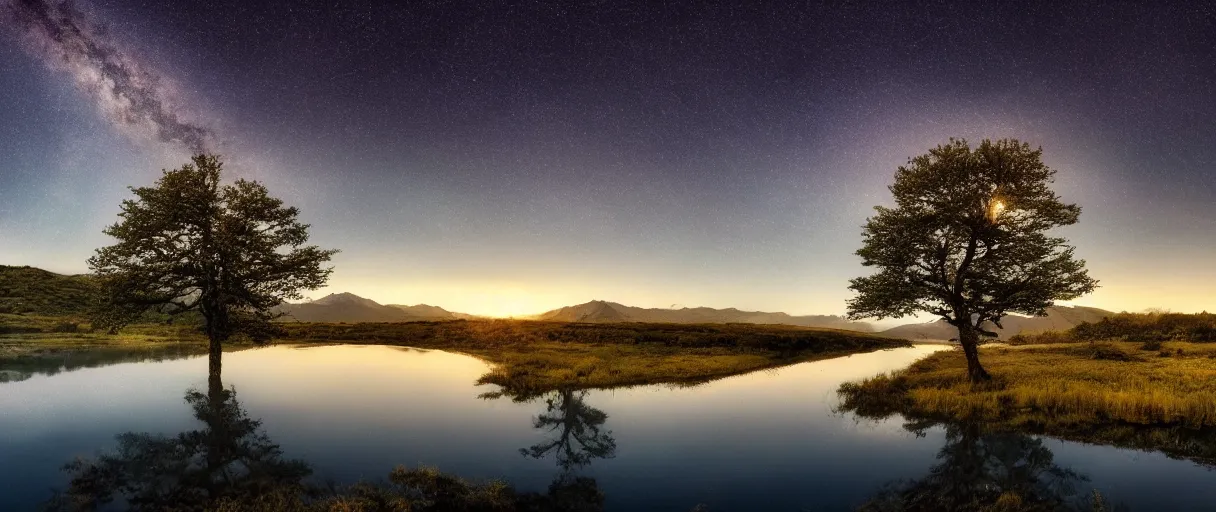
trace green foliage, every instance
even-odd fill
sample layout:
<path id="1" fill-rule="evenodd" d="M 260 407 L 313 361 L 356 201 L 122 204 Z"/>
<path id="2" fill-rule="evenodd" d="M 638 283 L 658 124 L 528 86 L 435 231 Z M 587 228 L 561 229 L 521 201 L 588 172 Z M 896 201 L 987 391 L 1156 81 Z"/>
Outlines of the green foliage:
<path id="1" fill-rule="evenodd" d="M 877 267 L 878 273 L 852 280 L 850 288 L 858 293 L 847 305 L 852 319 L 899 317 L 925 312 L 937 315 L 959 328 L 960 340 L 969 357 L 971 378 L 987 378 L 974 352 L 979 335 L 996 336 L 981 327 L 988 321 L 1000 327 L 1002 318 L 1009 312 L 1043 316 L 1054 301 L 1073 299 L 1093 290 L 1098 283 L 1088 276 L 1082 260 L 1073 259 L 1074 249 L 1062 238 L 1047 235 L 1050 229 L 1077 223 L 1080 207 L 1062 202 L 1050 188 L 1055 172 L 1041 162 L 1041 152 L 1013 139 L 994 141 L 985 140 L 973 150 L 964 140 L 952 140 L 898 168 L 891 190 L 896 204 L 895 208 L 876 207 L 877 214 L 866 221 L 863 247 L 857 251 L 865 266 Z"/>
<path id="2" fill-rule="evenodd" d="M 96 281 L 87 275 L 70 276 L 57 274 L 37 268 L 25 266 L 18 267 L 0 265 L 0 314 L 29 314 L 45 316 L 82 316 L 87 314 L 91 306 L 96 302 L 98 289 Z"/>
<path id="3" fill-rule="evenodd" d="M 1064 332 L 1054 331 L 1031 334 L 1020 334 L 1011 338 L 1008 343 L 1015 345 L 1086 342 L 1113 340 L 1143 342 L 1142 350 L 1159 350 L 1162 342 L 1177 341 L 1203 343 L 1216 342 L 1216 315 L 1206 312 L 1195 314 L 1165 313 L 1128 313 L 1124 312 L 1103 319 L 1097 322 L 1084 322 Z"/>
<path id="4" fill-rule="evenodd" d="M 217 156 L 199 155 L 177 170 L 165 171 L 155 186 L 132 188 L 135 198 L 123 201 L 119 221 L 104 231 L 119 242 L 99 250 L 88 262 L 101 286 L 104 306 L 96 314 L 94 324 L 112 329 L 128 324 L 150 310 L 172 315 L 196 312 L 202 316 L 205 331 L 214 343 L 243 332 L 259 339 L 271 334 L 266 325 L 273 316 L 270 309 L 287 300 L 301 298 L 300 290 L 314 289 L 325 284 L 332 269 L 321 267 L 336 252 L 306 245 L 308 225 L 297 222 L 298 210 L 269 195 L 266 187 L 254 181 L 238 180 L 230 185 L 221 185 L 222 164 Z"/>
<path id="5" fill-rule="evenodd" d="M 1075 340 L 1084 341 L 1120 339 L 1129 341 L 1148 342 L 1180 341 L 1199 342 L 1216 342 L 1216 314 L 1204 313 L 1195 314 L 1161 313 L 1143 313 L 1139 314 L 1123 313 L 1105 318 L 1095 323 L 1083 323 L 1073 328 L 1070 333 Z"/>

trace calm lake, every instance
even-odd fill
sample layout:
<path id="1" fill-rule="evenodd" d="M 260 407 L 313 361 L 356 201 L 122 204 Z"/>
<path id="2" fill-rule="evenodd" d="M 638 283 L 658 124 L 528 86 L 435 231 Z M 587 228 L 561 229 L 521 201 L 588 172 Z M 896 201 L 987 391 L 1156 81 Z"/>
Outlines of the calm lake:
<path id="1" fill-rule="evenodd" d="M 498 388 L 473 384 L 488 366 L 470 356 L 397 347 L 349 346 L 277 346 L 231 352 L 224 355 L 223 386 L 233 389 L 248 418 L 261 419 L 263 432 L 289 458 L 308 462 L 314 481 L 339 483 L 385 479 L 394 465 L 429 465 L 473 480 L 504 479 L 520 490 L 544 492 L 552 482 L 575 475 L 594 478 L 610 510 L 689 510 L 702 503 L 710 511 L 751 510 L 850 510 L 896 486 L 943 474 L 999 480 L 1021 478 L 1040 491 L 1085 504 L 1096 487 L 1108 501 L 1135 510 L 1211 510 L 1216 500 L 1216 475 L 1201 465 L 1157 454 L 1017 435 L 969 439 L 966 433 L 934 426 L 919 436 L 905 429 L 900 417 L 873 423 L 833 412 L 839 383 L 899 368 L 943 346 L 926 345 L 837 358 L 723 379 L 695 387 L 649 386 L 615 390 L 558 392 L 528 403 L 478 397 Z M 147 361 L 93 362 L 80 369 L 0 369 L 0 510 L 32 510 L 68 484 L 65 463 L 117 447 L 116 435 L 129 432 L 172 435 L 201 428 L 184 396 L 188 390 L 207 389 L 207 357 L 177 353 Z M 959 451 L 981 445 L 987 451 L 978 476 L 951 465 L 967 457 Z"/>

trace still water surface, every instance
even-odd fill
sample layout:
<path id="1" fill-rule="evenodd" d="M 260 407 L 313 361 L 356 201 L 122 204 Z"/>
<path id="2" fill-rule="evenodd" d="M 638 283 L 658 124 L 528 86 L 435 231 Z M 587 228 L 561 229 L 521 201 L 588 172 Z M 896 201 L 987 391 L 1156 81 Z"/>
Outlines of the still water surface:
<path id="1" fill-rule="evenodd" d="M 902 483 L 924 481 L 931 475 L 949 474 L 968 436 L 936 426 L 917 436 L 904 429 L 901 418 L 872 422 L 833 412 L 838 384 L 898 368 L 943 347 L 928 345 L 849 356 L 723 379 L 695 387 L 647 386 L 628 389 L 560 392 L 526 403 L 479 397 L 498 388 L 473 384 L 489 368 L 479 360 L 458 354 L 393 347 L 349 346 L 279 346 L 228 353 L 224 356 L 223 385 L 236 391 L 241 407 L 290 458 L 308 462 L 315 480 L 339 483 L 384 479 L 393 466 L 427 464 L 473 480 L 505 479 L 520 490 L 543 492 L 551 482 L 574 475 L 592 477 L 606 497 L 607 510 L 689 510 L 702 503 L 710 510 L 849 510 Z M 69 482 L 64 463 L 116 447 L 115 435 L 128 431 L 169 435 L 200 428 L 183 396 L 188 389 L 207 389 L 207 359 L 179 352 L 143 362 L 127 362 L 55 372 L 26 368 L 0 386 L 0 510 L 31 510 Z M 1216 501 L 1216 475 L 1198 465 L 1152 453 L 1016 435 L 982 440 L 996 459 L 1028 467 L 1040 490 L 1083 501 L 1097 488 L 1107 500 L 1134 510 L 1209 510 Z"/>

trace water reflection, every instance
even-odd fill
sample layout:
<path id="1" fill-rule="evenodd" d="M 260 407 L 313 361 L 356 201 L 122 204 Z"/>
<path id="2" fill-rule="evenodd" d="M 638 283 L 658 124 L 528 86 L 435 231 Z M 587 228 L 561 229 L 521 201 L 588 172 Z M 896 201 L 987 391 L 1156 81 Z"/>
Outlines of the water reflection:
<path id="1" fill-rule="evenodd" d="M 546 440 L 518 451 L 524 456 L 539 459 L 553 455 L 559 471 L 549 487 L 549 495 L 559 506 L 561 510 L 602 510 L 604 497 L 595 479 L 578 475 L 577 471 L 587 466 L 594 460 L 615 457 L 616 443 L 611 431 L 603 427 L 608 417 L 607 413 L 586 404 L 585 400 L 588 394 L 586 390 L 564 389 L 548 393 L 544 398 L 547 410 L 533 418 L 533 427 L 547 432 L 549 436 Z"/>
<path id="2" fill-rule="evenodd" d="M 544 458 L 553 453 L 557 465 L 563 474 L 568 474 L 591 463 L 595 459 L 615 457 L 616 443 L 611 431 L 603 428 L 608 416 L 605 412 L 586 404 L 587 391 L 566 389 L 549 393 L 545 398 L 546 410 L 533 419 L 533 428 L 545 430 L 552 435 L 548 439 L 528 448 L 520 449 L 521 454 L 538 459 Z"/>
<path id="3" fill-rule="evenodd" d="M 937 462 L 921 479 L 893 484 L 861 506 L 859 510 L 870 512 L 902 511 L 981 510 L 1023 511 L 1106 510 L 1099 496 L 1078 492 L 1078 484 L 1089 481 L 1086 476 L 1055 464 L 1053 454 L 1043 443 L 1042 439 L 1012 432 L 986 432 L 976 425 L 947 425 L 945 443 L 937 455 Z M 923 428 L 928 425 L 917 425 L 912 428 Z"/>
<path id="4" fill-rule="evenodd" d="M 53 350 L 13 356 L 0 356 L 0 383 L 19 382 L 30 378 L 35 375 L 52 375 L 87 368 L 93 368 L 124 363 L 168 361 L 206 354 L 206 347 L 190 344 L 171 344 L 158 347 L 93 347 L 77 350 Z"/>
<path id="5" fill-rule="evenodd" d="M 282 451 L 262 430 L 260 420 L 250 418 L 237 399 L 235 388 L 224 389 L 221 378 L 219 357 L 213 357 L 207 392 L 187 390 L 184 399 L 203 428 L 181 433 L 173 437 L 156 434 L 128 432 L 116 436 L 118 445 L 114 452 L 102 454 L 93 459 L 78 459 L 64 466 L 71 476 L 68 489 L 52 499 L 47 508 L 53 510 L 91 510 L 114 501 L 131 510 L 191 509 L 191 505 L 205 505 L 209 508 L 220 503 L 253 502 L 268 493 L 299 494 L 306 490 L 302 480 L 313 472 L 305 462 L 284 458 Z"/>
<path id="6" fill-rule="evenodd" d="M 594 479 L 574 476 L 572 469 L 586 465 L 592 458 L 611 457 L 616 445 L 609 431 L 600 431 L 607 414 L 584 405 L 585 392 L 561 392 L 548 401 L 549 411 L 536 418 L 537 427 L 562 427 L 557 437 L 523 452 L 538 458 L 556 452 L 562 472 L 544 493 L 521 493 L 499 482 L 473 483 L 430 467 L 408 468 L 398 465 L 385 481 L 363 482 L 340 488 L 318 485 L 309 478 L 314 472 L 307 462 L 285 457 L 282 449 L 266 435 L 260 420 L 252 418 L 237 399 L 236 388 L 225 388 L 221 380 L 222 356 L 210 354 L 207 392 L 189 389 L 183 398 L 202 427 L 172 436 L 131 432 L 116 435 L 117 448 L 90 459 L 78 459 L 63 466 L 70 476 L 66 490 L 59 491 L 43 505 L 45 510 L 64 511 L 115 509 L 142 511 L 180 510 L 325 511 L 339 510 L 382 511 L 476 510 L 481 511 L 594 512 L 602 510 L 604 498 Z"/>

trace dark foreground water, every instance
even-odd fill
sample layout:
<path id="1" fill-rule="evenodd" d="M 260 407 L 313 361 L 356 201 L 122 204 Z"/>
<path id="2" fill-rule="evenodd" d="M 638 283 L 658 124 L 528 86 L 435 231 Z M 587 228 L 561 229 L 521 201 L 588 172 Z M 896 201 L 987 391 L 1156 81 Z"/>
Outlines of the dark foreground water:
<path id="1" fill-rule="evenodd" d="M 284 457 L 308 463 L 314 480 L 341 483 L 384 479 L 394 465 L 430 465 L 473 480 L 504 479 L 520 490 L 545 492 L 551 482 L 591 476 L 605 496 L 607 510 L 689 510 L 702 503 L 710 511 L 749 510 L 850 510 L 868 501 L 882 501 L 903 490 L 947 485 L 1002 486 L 1065 503 L 1084 503 L 1097 488 L 1107 500 L 1133 510 L 1211 510 L 1216 501 L 1216 474 L 1193 463 L 1150 453 L 1018 435 L 977 436 L 960 427 L 931 427 L 918 436 L 906 430 L 898 417 L 876 423 L 833 412 L 838 384 L 900 367 L 941 347 L 921 346 L 844 357 L 729 378 L 690 388 L 651 386 L 619 390 L 558 392 L 528 403 L 478 397 L 497 388 L 472 384 L 488 367 L 476 359 L 450 353 L 378 346 L 275 347 L 225 353 L 223 380 L 250 419 L 260 419 L 268 441 L 280 445 Z M 207 358 L 178 353 L 157 356 L 158 360 L 110 364 L 96 357 L 78 369 L 21 368 L 0 379 L 0 511 L 33 509 L 69 482 L 64 463 L 119 447 L 116 435 L 133 432 L 171 436 L 201 428 L 184 396 L 189 389 L 207 391 Z"/>

